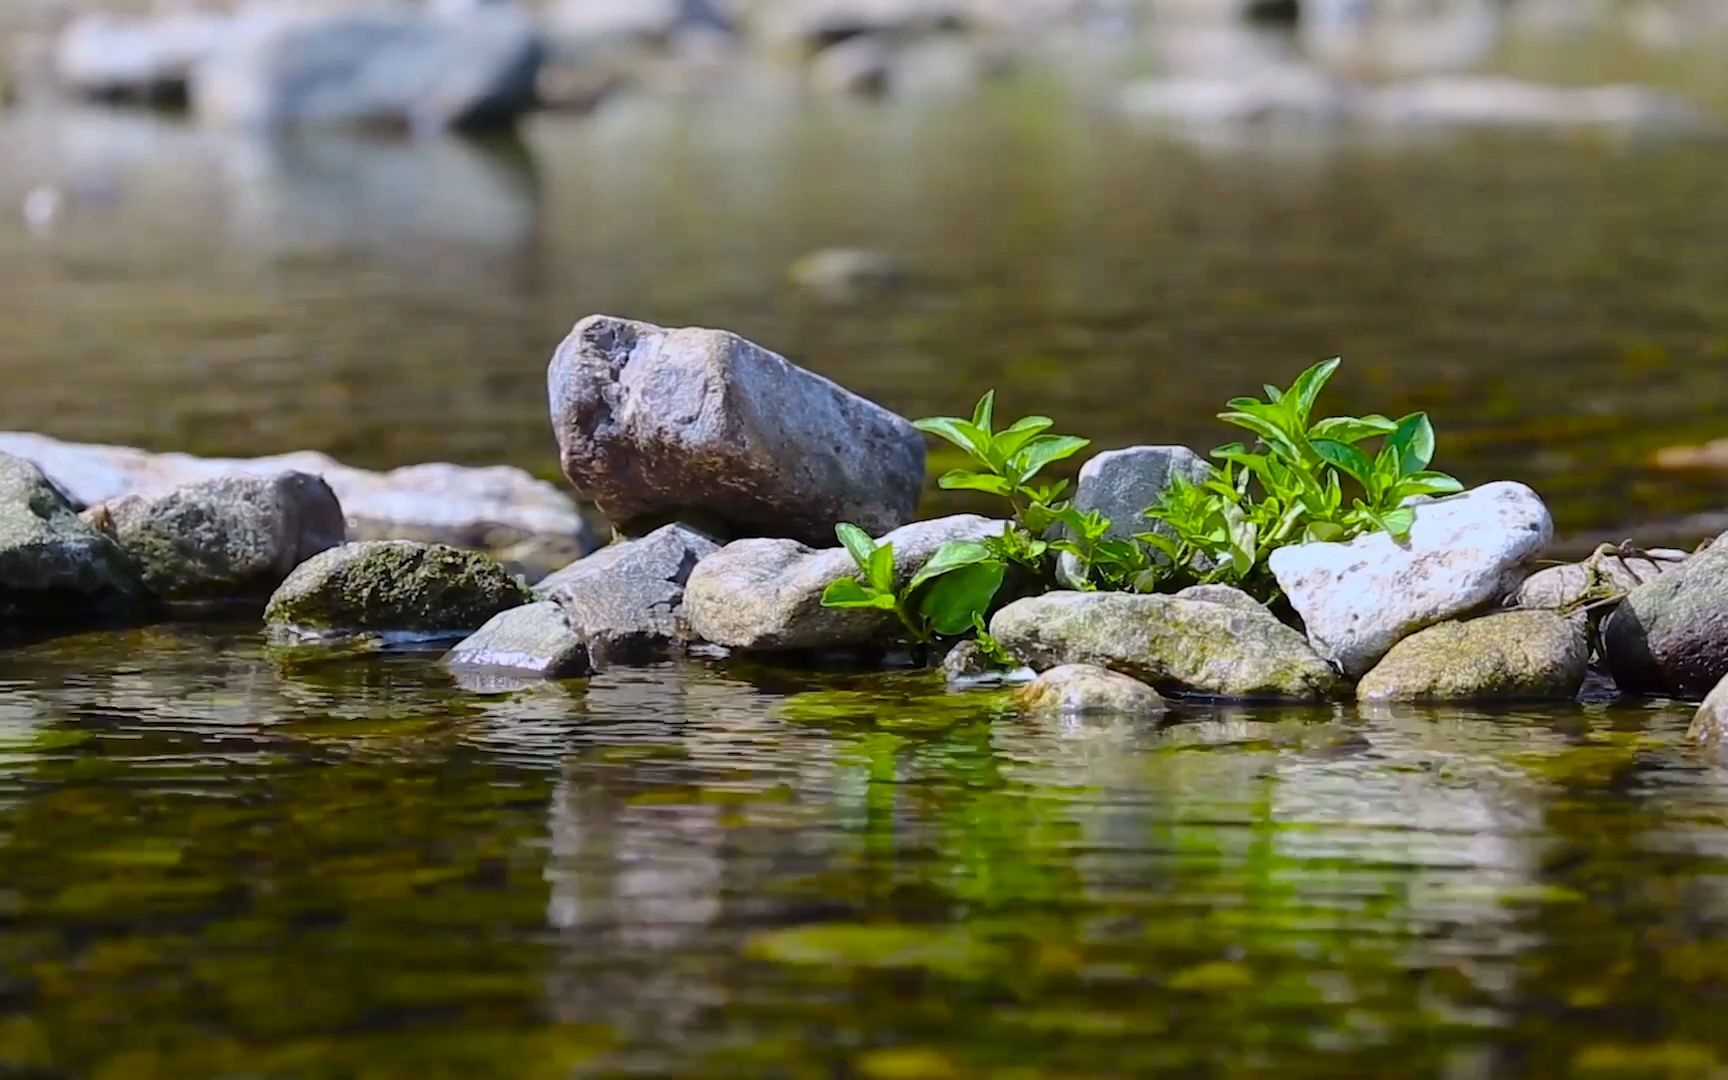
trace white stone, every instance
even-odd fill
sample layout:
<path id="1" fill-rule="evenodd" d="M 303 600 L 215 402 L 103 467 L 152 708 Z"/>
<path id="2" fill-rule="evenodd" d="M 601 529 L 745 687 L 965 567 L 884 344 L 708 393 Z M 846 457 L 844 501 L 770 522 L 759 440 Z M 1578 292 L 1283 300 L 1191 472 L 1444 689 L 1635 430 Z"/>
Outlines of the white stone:
<path id="1" fill-rule="evenodd" d="M 1400 640 L 1423 628 L 1461 616 L 1501 598 L 1517 582 L 1521 566 L 1540 552 L 1553 536 L 1550 513 L 1535 492 L 1521 483 L 1499 482 L 1417 506 L 1410 536 L 1401 543 L 1385 533 L 1367 534 L 1345 543 L 1314 543 L 1281 548 L 1270 556 L 1270 567 L 1280 587 L 1304 621 L 1312 647 L 1354 679 L 1363 675 Z"/>

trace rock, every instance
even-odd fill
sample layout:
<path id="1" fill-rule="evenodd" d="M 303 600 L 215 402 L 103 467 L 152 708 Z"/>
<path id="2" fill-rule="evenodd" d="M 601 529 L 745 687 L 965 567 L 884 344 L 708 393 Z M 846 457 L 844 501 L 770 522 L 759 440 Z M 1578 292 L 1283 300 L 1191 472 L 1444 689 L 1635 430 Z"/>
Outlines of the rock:
<path id="1" fill-rule="evenodd" d="M 337 495 L 348 517 L 348 537 L 363 540 L 406 539 L 496 550 L 530 540 L 567 544 L 587 552 L 600 544 L 573 500 L 555 487 L 513 467 L 474 468 L 433 462 L 376 473 L 347 466 L 326 455 L 309 451 L 247 459 L 200 458 L 178 453 L 154 453 L 133 448 L 69 443 L 32 433 L 0 433 L 0 451 L 34 462 L 79 506 L 91 506 L 135 492 L 160 490 L 229 475 L 271 477 L 290 470 L 319 475 Z"/>
<path id="2" fill-rule="evenodd" d="M 867 97 L 878 97 L 887 93 L 893 81 L 894 54 L 888 43 L 876 36 L 858 36 L 826 48 L 811 60 L 808 79 L 815 89 L 828 94 Z"/>
<path id="3" fill-rule="evenodd" d="M 1231 586 L 1219 584 L 1205 584 L 1187 587 L 1174 594 L 1176 598 L 1216 604 L 1243 611 L 1270 614 L 1270 610 L 1264 605 L 1242 590 Z"/>
<path id="4" fill-rule="evenodd" d="M 699 562 L 721 549 L 712 538 L 685 525 L 668 525 L 640 539 L 618 542 L 555 574 L 535 586 L 535 596 L 556 602 L 567 621 L 589 644 L 598 657 L 609 660 L 654 653 L 682 636 L 682 613 L 686 581 Z"/>
<path id="5" fill-rule="evenodd" d="M 1610 673 L 1622 691 L 1698 696 L 1708 693 L 1728 674 L 1728 545 L 1719 538 L 1713 545 L 1691 556 L 1676 569 L 1631 590 L 1602 627 L 1602 650 Z"/>
<path id="6" fill-rule="evenodd" d="M 1157 504 L 1173 482 L 1173 476 L 1180 475 L 1201 483 L 1211 471 L 1206 461 L 1183 446 L 1137 446 L 1096 454 L 1082 467 L 1072 501 L 1076 510 L 1100 512 L 1112 522 L 1108 538 L 1127 539 L 1142 532 L 1157 531 L 1168 533 L 1168 527 L 1148 521 L 1143 512 Z M 1066 552 L 1059 558 L 1057 573 L 1060 580 L 1071 588 L 1081 588 L 1079 561 Z"/>
<path id="7" fill-rule="evenodd" d="M 837 522 L 850 522 L 875 535 L 909 521 L 922 494 L 925 443 L 905 419 L 734 334 L 699 328 L 670 329 L 599 315 L 582 319 L 555 353 L 548 374 L 553 424 L 566 476 L 627 534 L 671 520 L 697 521 L 729 536 L 773 536 L 826 545 Z"/>
<path id="8" fill-rule="evenodd" d="M 1578 693 L 1586 674 L 1590 654 L 1587 640 L 1579 625 L 1546 610 L 1497 613 L 1464 622 L 1448 622 L 1426 628 L 1397 643 L 1358 684 L 1358 699 L 1366 701 L 1571 699 Z"/>
<path id="9" fill-rule="evenodd" d="M 1314 649 L 1354 679 L 1367 672 L 1398 641 L 1424 627 L 1460 617 L 1502 598 L 1521 578 L 1523 564 L 1538 555 L 1552 536 L 1552 523 L 1546 507 L 1531 489 L 1515 482 L 1499 482 L 1416 506 L 1415 522 L 1406 541 L 1400 543 L 1385 533 L 1368 534 L 1344 543 L 1311 543 L 1280 548 L 1270 555 L 1270 567 L 1281 589 L 1302 619 Z"/>
<path id="10" fill-rule="evenodd" d="M 1266 612 L 1250 612 L 1210 602 L 1125 593 L 1057 592 L 1013 602 L 994 615 L 989 631 L 1002 645 L 1040 671 L 1065 664 L 1093 664 L 1126 674 L 1160 690 L 1237 698 L 1325 699 L 1341 689 L 1336 671 L 1310 649 L 1303 637 Z"/>
<path id="11" fill-rule="evenodd" d="M 711 0 L 557 0 L 544 11 L 544 21 L 548 35 L 561 50 L 575 54 L 622 45 L 643 44 L 665 45 L 682 32 L 729 32 L 733 23 L 725 10 Z"/>
<path id="12" fill-rule="evenodd" d="M 904 281 L 905 275 L 899 260 L 886 252 L 839 247 L 817 250 L 800 258 L 788 269 L 788 278 L 799 289 L 828 302 L 849 303 L 890 292 Z"/>
<path id="13" fill-rule="evenodd" d="M 1153 688 L 1137 680 L 1105 668 L 1084 664 L 1068 664 L 1049 669 L 1016 693 L 1016 699 L 1022 710 L 1037 713 L 1075 714 L 1105 712 L 1131 714 L 1151 714 L 1164 711 L 1165 701 Z"/>
<path id="14" fill-rule="evenodd" d="M 1 630 L 34 623 L 73 624 L 126 616 L 140 608 L 142 591 L 134 564 L 111 538 L 80 520 L 74 508 L 32 463 L 0 453 L 0 610 Z"/>
<path id="15" fill-rule="evenodd" d="M 197 11 L 176 11 L 142 19 L 99 12 L 78 16 L 66 27 L 55 48 L 53 62 L 56 81 L 76 94 L 100 100 L 161 104 L 185 104 L 192 71 L 215 51 L 230 29 L 231 19 Z"/>
<path id="16" fill-rule="evenodd" d="M 509 6 L 498 5 L 445 17 L 410 9 L 336 12 L 253 10 L 236 19 L 232 32 L 200 68 L 191 88 L 194 108 L 201 119 L 222 126 L 268 130 L 307 126 L 391 126 L 418 132 L 507 128 L 535 104 L 536 83 L 545 48 L 530 16 Z"/>
<path id="17" fill-rule="evenodd" d="M 1655 130 L 1680 133 L 1707 132 L 1718 128 L 1718 120 L 1689 101 L 1644 87 L 1626 85 L 1574 88 L 1543 85 L 1503 77 L 1479 75 L 1443 75 L 1392 84 L 1371 92 L 1362 104 L 1361 116 L 1371 123 L 1400 126 L 1455 126 L 1541 128 L 1595 127 L 1645 131 Z"/>
<path id="18" fill-rule="evenodd" d="M 173 602 L 263 601 L 302 561 L 345 541 L 345 522 L 340 502 L 323 480 L 305 473 L 289 472 L 270 478 L 234 476 L 206 480 L 160 493 L 126 495 L 89 509 L 83 518 L 112 536 L 138 564 L 145 587 L 158 598 Z"/>
<path id="19" fill-rule="evenodd" d="M 405 541 L 371 541 L 346 544 L 315 556 L 292 572 L 269 600 L 264 619 L 274 631 L 305 637 L 358 632 L 380 632 L 435 637 L 470 633 L 500 613 L 530 602 L 530 592 L 487 556 L 450 547 Z"/>
<path id="20" fill-rule="evenodd" d="M 943 659 L 942 667 L 948 686 L 958 689 L 1028 682 L 1037 676 L 1030 668 L 1020 665 L 1004 668 L 993 663 L 976 641 L 967 638 L 953 646 Z"/>
<path id="21" fill-rule="evenodd" d="M 1571 618 L 1583 625 L 1592 625 L 1605 618 L 1620 597 L 1632 589 L 1681 565 L 1687 553 L 1672 549 L 1625 553 L 1609 545 L 1604 545 L 1584 561 L 1549 567 L 1533 574 L 1522 583 L 1512 597 L 1513 605 L 1521 609 L 1554 611 Z"/>
<path id="22" fill-rule="evenodd" d="M 1184 125 L 1215 125 L 1281 123 L 1327 124 L 1347 121 L 1356 101 L 1348 84 L 1306 69 L 1284 66 L 1267 66 L 1227 77 L 1199 75 L 1150 79 L 1128 84 L 1117 97 L 1120 109 L 1129 115 Z"/>
<path id="23" fill-rule="evenodd" d="M 1719 750 L 1728 742 L 1728 686 L 1728 677 L 1716 685 L 1705 698 L 1688 729 L 1687 737 L 1706 749 Z"/>
<path id="24" fill-rule="evenodd" d="M 443 662 L 450 667 L 499 669 L 555 679 L 584 678 L 595 672 L 585 638 L 568 624 L 558 605 L 546 600 L 506 610 L 492 617 L 478 630 L 454 647 Z"/>
<path id="25" fill-rule="evenodd" d="M 837 547 L 817 551 L 789 539 L 749 539 L 730 543 L 698 564 L 685 587 L 684 608 L 689 630 L 698 639 L 735 649 L 770 651 L 839 649 L 880 645 L 894 637 L 899 623 L 891 612 L 868 609 L 833 609 L 821 607 L 820 597 L 830 582 L 855 574 L 855 565 L 846 551 Z M 948 540 L 979 540 L 1003 533 L 1004 522 L 969 514 L 915 523 L 881 536 L 881 542 L 893 542 L 897 580 L 903 585 Z"/>

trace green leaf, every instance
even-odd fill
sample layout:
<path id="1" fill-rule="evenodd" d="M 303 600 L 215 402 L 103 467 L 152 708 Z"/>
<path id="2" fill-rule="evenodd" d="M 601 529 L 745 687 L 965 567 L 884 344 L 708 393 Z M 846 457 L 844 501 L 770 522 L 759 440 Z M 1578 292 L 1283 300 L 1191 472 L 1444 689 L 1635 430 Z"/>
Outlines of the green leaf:
<path id="1" fill-rule="evenodd" d="M 1303 456 L 1299 446 L 1283 426 L 1282 418 L 1274 419 L 1257 412 L 1241 409 L 1218 414 L 1219 419 L 1254 432 L 1276 452 L 1293 461 L 1300 461 Z M 1255 401 L 1254 404 L 1262 409 L 1266 408 Z"/>
<path id="2" fill-rule="evenodd" d="M 1019 420 L 992 439 L 992 451 L 1005 461 L 1022 449 L 1029 440 L 1053 426 L 1054 421 L 1048 417 L 1038 416 L 1029 416 Z"/>
<path id="3" fill-rule="evenodd" d="M 972 424 L 987 437 L 991 434 L 993 423 L 994 389 L 983 394 L 976 406 L 972 419 Z"/>
<path id="4" fill-rule="evenodd" d="M 1222 511 L 1230 548 L 1229 555 L 1238 577 L 1246 576 L 1255 564 L 1257 549 L 1257 528 L 1246 516 L 1239 506 L 1231 504 L 1224 507 Z"/>
<path id="5" fill-rule="evenodd" d="M 1398 421 L 1396 428 L 1386 441 L 1386 447 L 1394 450 L 1397 455 L 1400 478 L 1425 470 L 1432 459 L 1435 449 L 1435 434 L 1426 413 L 1418 412 L 1407 415 Z"/>
<path id="6" fill-rule="evenodd" d="M 850 576 L 831 582 L 825 589 L 821 598 L 821 606 L 831 608 L 873 608 L 894 610 L 895 598 L 891 595 L 881 593 L 867 588 Z"/>
<path id="7" fill-rule="evenodd" d="M 884 543 L 874 549 L 869 558 L 867 573 L 870 585 L 880 592 L 892 594 L 895 589 L 895 563 L 892 543 Z"/>
<path id="8" fill-rule="evenodd" d="M 913 577 L 905 589 L 908 595 L 915 592 L 925 583 L 942 575 L 967 566 L 994 559 L 992 552 L 984 543 L 975 541 L 946 541 Z"/>
<path id="9" fill-rule="evenodd" d="M 920 597 L 919 608 L 936 634 L 947 636 L 963 634 L 981 619 L 1004 581 L 1005 567 L 1000 561 L 991 560 L 954 568 L 933 581 Z"/>
<path id="10" fill-rule="evenodd" d="M 1337 417 L 1322 419 L 1312 426 L 1308 433 L 1311 440 L 1324 438 L 1352 445 L 1365 439 L 1389 434 L 1396 430 L 1397 424 L 1383 416 L 1373 414 L 1365 417 Z"/>
<path id="11" fill-rule="evenodd" d="M 1463 485 L 1456 478 L 1443 473 L 1423 471 L 1404 478 L 1396 483 L 1388 494 L 1387 501 L 1394 504 L 1399 504 L 1412 497 L 1423 495 L 1443 495 L 1456 493 L 1463 490 Z"/>
<path id="12" fill-rule="evenodd" d="M 1321 390 L 1341 364 L 1341 358 L 1334 358 L 1316 364 L 1305 371 L 1297 378 L 1286 396 L 1294 399 L 1294 418 L 1305 429 L 1309 416 Z"/>
<path id="13" fill-rule="evenodd" d="M 1365 488 L 1370 484 L 1374 464 L 1368 456 L 1351 444 L 1324 438 L 1312 439 L 1310 445 L 1323 460 L 1333 465 L 1361 483 Z"/>
<path id="14" fill-rule="evenodd" d="M 942 438 L 966 451 L 978 461 L 988 463 L 989 437 L 968 421 L 952 417 L 935 417 L 913 421 L 913 426 L 919 430 Z"/>
<path id="15" fill-rule="evenodd" d="M 835 526 L 836 535 L 840 543 L 848 552 L 859 570 L 868 574 L 872 554 L 876 549 L 876 543 L 864 530 L 850 523 L 840 523 Z"/>
<path id="16" fill-rule="evenodd" d="M 1089 440 L 1071 436 L 1039 435 L 1029 441 L 1009 462 L 1009 470 L 1019 484 L 1027 483 L 1049 464 L 1069 457 L 1091 444 Z"/>
<path id="17" fill-rule="evenodd" d="M 1263 384 L 1263 389 L 1266 394 L 1266 401 L 1276 404 L 1280 402 L 1283 396 L 1282 390 L 1271 384 Z"/>
<path id="18" fill-rule="evenodd" d="M 1344 537 L 1345 531 L 1344 527 L 1336 522 L 1326 521 L 1318 521 L 1308 524 L 1304 534 L 1304 542 L 1328 542 L 1340 540 Z"/>
<path id="19" fill-rule="evenodd" d="M 1401 507 L 1386 511 L 1379 516 L 1381 527 L 1395 539 L 1401 541 L 1407 538 L 1414 523 L 1415 513 L 1413 508 Z"/>
<path id="20" fill-rule="evenodd" d="M 952 470 L 939 478 L 938 485 L 945 490 L 977 490 L 1004 497 L 1012 495 L 1015 486 L 1007 479 L 1000 476 L 966 470 Z"/>

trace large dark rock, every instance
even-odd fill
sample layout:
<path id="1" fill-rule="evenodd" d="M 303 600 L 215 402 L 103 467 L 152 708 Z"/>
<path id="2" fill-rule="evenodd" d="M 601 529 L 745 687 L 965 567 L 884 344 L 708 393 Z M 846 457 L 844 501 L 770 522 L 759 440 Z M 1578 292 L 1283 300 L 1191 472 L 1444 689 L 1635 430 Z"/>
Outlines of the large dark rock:
<path id="1" fill-rule="evenodd" d="M 668 525 L 640 539 L 618 542 L 548 577 L 533 588 L 536 596 L 555 602 L 574 631 L 587 641 L 597 655 L 611 661 L 655 654 L 671 642 L 680 639 L 685 585 L 698 562 L 720 550 L 713 538 L 687 526 Z"/>
<path id="2" fill-rule="evenodd" d="M 130 494 L 90 509 L 84 519 L 112 535 L 137 563 L 145 586 L 157 597 L 171 602 L 262 601 L 303 561 L 345 541 L 345 522 L 341 505 L 323 479 L 304 473 L 290 471 L 271 478 L 234 476 L 203 481 L 163 492 Z"/>
<path id="3" fill-rule="evenodd" d="M 1698 697 L 1709 693 L 1728 673 L 1728 543 L 1719 537 L 1712 546 L 1694 555 L 1676 569 L 1631 590 L 1602 627 L 1603 654 L 1611 674 L 1622 690 Z"/>
<path id="4" fill-rule="evenodd" d="M 548 372 L 552 419 L 566 476 L 627 533 L 675 520 L 699 523 L 729 535 L 787 537 L 810 544 L 829 543 L 837 522 L 850 522 L 876 535 L 909 521 L 922 495 L 925 443 L 908 421 L 728 331 L 694 328 L 672 329 L 597 314 L 582 320 L 557 350 Z"/>
<path id="5" fill-rule="evenodd" d="M 296 569 L 269 600 L 264 618 L 274 631 L 292 636 L 318 636 L 354 633 L 401 633 L 427 637 L 456 636 L 473 632 L 497 614 L 530 602 L 531 593 L 487 556 L 446 546 L 402 541 L 372 541 L 347 544 L 319 554 Z"/>
<path id="6" fill-rule="evenodd" d="M 0 453 L 0 630 L 40 624 L 74 624 L 127 616 L 140 609 L 143 593 L 134 564 L 110 537 L 81 520 L 68 500 L 29 462 Z"/>

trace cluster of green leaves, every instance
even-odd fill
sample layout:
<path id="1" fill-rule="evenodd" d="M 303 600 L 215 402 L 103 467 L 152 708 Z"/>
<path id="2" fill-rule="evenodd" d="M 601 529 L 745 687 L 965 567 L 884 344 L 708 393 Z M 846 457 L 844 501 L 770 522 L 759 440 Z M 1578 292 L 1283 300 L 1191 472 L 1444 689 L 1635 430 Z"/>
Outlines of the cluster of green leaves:
<path id="1" fill-rule="evenodd" d="M 1066 500 L 1068 482 L 1039 480 L 1043 470 L 1090 445 L 1083 438 L 1050 434 L 1051 418 L 1031 415 L 995 432 L 993 390 L 980 400 L 970 419 L 938 416 L 914 424 L 966 451 L 973 467 L 948 471 L 938 480 L 942 488 L 990 493 L 1008 501 L 1013 516 L 1001 535 L 981 541 L 951 541 L 903 584 L 898 583 L 891 546 L 877 544 L 852 524 L 836 528 L 860 574 L 833 583 L 822 597 L 825 606 L 891 609 L 917 642 L 983 631 L 985 616 L 1011 571 L 1021 572 L 1041 588 L 1055 587 L 1055 556 L 1072 555 L 1082 588 L 1147 592 L 1213 582 L 1236 584 L 1267 600 L 1276 589 L 1266 565 L 1270 552 L 1290 543 L 1345 540 L 1375 529 L 1403 539 L 1413 524 L 1412 498 L 1461 491 L 1458 480 L 1428 468 L 1435 450 L 1435 435 L 1425 412 L 1393 420 L 1381 415 L 1312 418 L 1319 394 L 1341 363 L 1335 358 L 1306 369 L 1286 390 L 1267 385 L 1265 398 L 1233 398 L 1218 417 L 1255 435 L 1253 446 L 1233 442 L 1211 452 L 1218 465 L 1200 482 L 1178 475 L 1158 505 L 1145 511 L 1155 528 L 1123 538 L 1098 511 L 1081 511 Z"/>
<path id="2" fill-rule="evenodd" d="M 1411 498 L 1461 491 L 1458 480 L 1427 468 L 1435 451 L 1435 434 L 1426 413 L 1416 412 L 1395 421 L 1380 415 L 1311 418 L 1318 396 L 1341 362 L 1334 358 L 1307 369 L 1286 391 L 1266 385 L 1266 400 L 1244 397 L 1231 400 L 1220 418 L 1257 435 L 1255 448 L 1235 442 L 1212 451 L 1219 464 L 1211 477 L 1199 484 L 1180 477 L 1147 517 L 1163 524 L 1168 535 L 1144 534 L 1141 538 L 1166 556 L 1167 579 L 1240 582 L 1265 588 L 1265 560 L 1274 549 L 1292 543 L 1345 540 L 1378 529 L 1402 540 L 1414 522 Z M 1345 505 L 1345 479 L 1360 491 Z"/>

